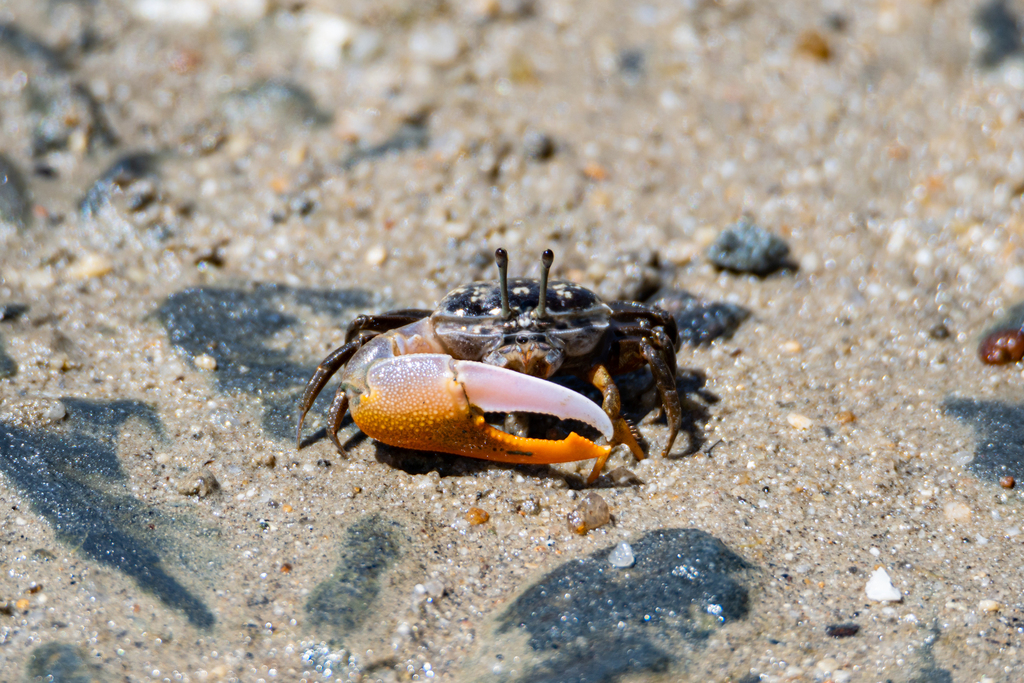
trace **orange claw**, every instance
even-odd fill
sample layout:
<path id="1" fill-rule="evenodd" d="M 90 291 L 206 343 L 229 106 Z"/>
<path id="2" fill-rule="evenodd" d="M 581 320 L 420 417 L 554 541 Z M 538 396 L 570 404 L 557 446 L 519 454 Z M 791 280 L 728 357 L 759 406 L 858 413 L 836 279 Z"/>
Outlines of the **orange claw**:
<path id="1" fill-rule="evenodd" d="M 485 423 L 483 412 L 539 412 L 588 422 L 611 438 L 613 431 L 611 423 L 601 408 L 584 397 L 557 384 L 502 368 L 469 361 L 459 361 L 442 354 L 413 354 L 372 363 L 351 405 L 352 418 L 365 434 L 386 444 L 417 450 L 429 450 L 509 463 L 542 464 L 598 459 L 588 481 L 595 480 L 611 451 L 611 446 L 598 445 L 574 433 L 560 441 L 526 438 L 510 435 Z"/>

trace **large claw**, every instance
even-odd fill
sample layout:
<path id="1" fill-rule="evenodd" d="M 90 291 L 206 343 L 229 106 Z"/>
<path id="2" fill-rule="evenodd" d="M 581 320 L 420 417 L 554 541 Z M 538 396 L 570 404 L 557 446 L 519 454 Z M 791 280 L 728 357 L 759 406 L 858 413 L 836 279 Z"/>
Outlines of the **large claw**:
<path id="1" fill-rule="evenodd" d="M 441 354 L 413 354 L 373 363 L 365 376 L 365 390 L 354 398 L 351 410 L 355 422 L 365 434 L 386 444 L 420 450 L 432 450 L 483 459 L 515 463 L 555 463 L 599 459 L 589 481 L 595 480 L 611 450 L 610 446 L 598 445 L 574 433 L 560 441 L 526 438 L 510 435 L 486 424 L 483 412 L 528 412 L 550 414 L 562 419 L 577 419 L 593 426 L 610 439 L 614 436 L 613 425 L 601 407 L 579 394 L 548 381 L 482 363 L 456 360 Z"/>

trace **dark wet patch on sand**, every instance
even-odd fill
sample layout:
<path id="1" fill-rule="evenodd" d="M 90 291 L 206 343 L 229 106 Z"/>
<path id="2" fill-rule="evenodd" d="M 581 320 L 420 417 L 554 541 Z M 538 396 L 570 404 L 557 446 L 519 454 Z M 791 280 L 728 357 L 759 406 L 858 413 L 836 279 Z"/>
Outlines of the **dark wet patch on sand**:
<path id="1" fill-rule="evenodd" d="M 956 398 L 947 400 L 944 405 L 946 413 L 970 424 L 974 427 L 976 435 L 975 456 L 967 468 L 981 478 L 992 482 L 1006 476 L 1013 476 L 1017 481 L 1024 480 L 1024 404 L 1013 404 L 996 401 L 984 401 L 973 399 Z"/>
<path id="2" fill-rule="evenodd" d="M 353 317 L 356 310 L 377 304 L 377 297 L 364 290 L 321 290 L 262 283 L 251 289 L 201 288 L 190 289 L 171 295 L 156 312 L 173 344 L 184 351 L 192 360 L 199 356 L 211 356 L 216 362 L 217 387 L 223 392 L 238 392 L 261 397 L 264 403 L 263 428 L 271 435 L 280 439 L 293 439 L 299 392 L 313 373 L 315 366 L 297 362 L 288 351 L 271 347 L 271 339 L 276 333 L 301 324 L 302 307 L 327 316 L 343 325 Z M 319 414 L 326 410 L 332 392 L 324 392 L 313 411 Z"/>
<path id="3" fill-rule="evenodd" d="M 496 642 L 484 646 L 484 665 L 493 673 L 507 675 L 517 668 L 514 680 L 612 682 L 649 672 L 664 672 L 686 663 L 679 655 L 698 647 L 718 627 L 747 617 L 750 606 L 746 574 L 755 568 L 711 535 L 695 529 L 670 529 L 650 532 L 630 544 L 636 563 L 630 568 L 615 568 L 609 561 L 611 547 L 562 565 L 522 593 L 498 619 Z M 505 636 L 525 636 L 528 652 L 514 652 L 511 641 L 501 644 Z M 514 654 L 519 656 L 523 664 L 512 664 Z"/>
<path id="4" fill-rule="evenodd" d="M 43 681 L 50 683 L 98 683 L 109 679 L 98 666 L 88 660 L 86 653 L 81 647 L 59 642 L 52 642 L 37 647 L 32 651 L 25 668 L 25 677 L 28 682 Z"/>
<path id="5" fill-rule="evenodd" d="M 153 594 L 170 607 L 182 610 L 192 624 L 202 627 L 212 627 L 215 618 L 206 605 L 163 568 L 163 558 L 156 548 L 137 536 L 136 531 L 157 514 L 125 490 L 126 477 L 117 458 L 116 445 L 119 428 L 130 419 L 141 420 L 161 439 L 164 433 L 159 419 L 148 405 L 133 401 L 102 402 L 67 398 L 62 401 L 67 410 L 67 418 L 62 430 L 36 430 L 0 423 L 0 472 L 31 501 L 34 510 L 52 525 L 58 539 L 76 549 L 89 559 L 111 567 L 133 578 L 141 588 Z"/>

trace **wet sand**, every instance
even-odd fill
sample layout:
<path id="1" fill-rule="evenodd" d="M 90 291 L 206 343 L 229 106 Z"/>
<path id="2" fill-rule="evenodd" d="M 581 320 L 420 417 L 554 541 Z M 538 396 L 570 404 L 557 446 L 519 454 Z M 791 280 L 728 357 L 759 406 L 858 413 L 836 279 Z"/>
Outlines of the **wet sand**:
<path id="1" fill-rule="evenodd" d="M 537 680 L 560 681 L 1015 681 L 1021 670 L 1024 499 L 1005 477 L 1024 482 L 1024 367 L 981 365 L 977 342 L 1024 298 L 1023 6 L 1015 2 L 653 2 L 627 7 L 612 2 L 294 3 L 213 0 L 38 3 L 6 0 L 0 11 L 0 314 L 0 679 L 109 681 Z M 565 520 L 585 494 L 590 465 L 510 466 L 388 447 L 343 424 L 344 456 L 323 436 L 328 395 L 310 412 L 303 449 L 294 448 L 295 406 L 306 379 L 359 313 L 433 305 L 454 286 L 495 276 L 495 248 L 509 250 L 512 275 L 537 277 L 541 250 L 555 250 L 553 276 L 578 282 L 608 300 L 691 295 L 750 312 L 731 335 L 683 346 L 677 355 L 686 426 L 668 457 L 637 461 L 621 447 L 608 463 L 636 476 L 597 481 L 613 521 L 580 537 Z M 784 239 L 790 263 L 763 276 L 718 270 L 704 250 L 741 217 Z M 644 371 L 621 379 L 624 408 L 655 455 L 668 433 Z M 864 589 L 882 567 L 902 601 L 872 601 Z M 636 564 L 617 568 L 608 553 L 627 541 Z"/>

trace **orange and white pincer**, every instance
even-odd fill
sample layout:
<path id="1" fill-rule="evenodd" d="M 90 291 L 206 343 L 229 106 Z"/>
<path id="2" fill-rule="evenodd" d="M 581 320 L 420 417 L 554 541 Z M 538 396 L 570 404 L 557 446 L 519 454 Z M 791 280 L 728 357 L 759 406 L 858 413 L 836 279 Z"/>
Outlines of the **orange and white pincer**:
<path id="1" fill-rule="evenodd" d="M 304 417 L 331 377 L 341 371 L 339 386 L 328 416 L 327 433 L 343 453 L 337 432 L 347 410 L 356 424 L 366 435 L 393 446 L 513 463 L 546 464 L 596 459 L 587 483 L 595 482 L 614 446 L 624 443 L 639 460 L 645 457 L 629 424 L 620 415 L 620 397 L 612 376 L 649 365 L 671 429 L 662 454 L 667 455 L 679 430 L 682 413 L 675 380 L 678 333 L 673 317 L 660 309 L 629 302 L 604 303 L 592 291 L 567 281 L 547 281 L 554 254 L 544 251 L 541 279 L 507 278 L 507 254 L 500 248 L 496 253 L 499 281 L 468 284 L 449 293 L 434 311 L 407 309 L 357 317 L 349 327 L 345 344 L 325 358 L 307 384 L 302 397 L 296 439 L 299 444 Z M 484 413 L 538 413 L 584 422 L 599 431 L 607 443 L 599 445 L 575 433 L 559 441 L 524 437 L 500 430 L 486 423 Z M 556 375 L 575 375 L 597 386 L 603 397 L 602 406 L 548 379 Z"/>

